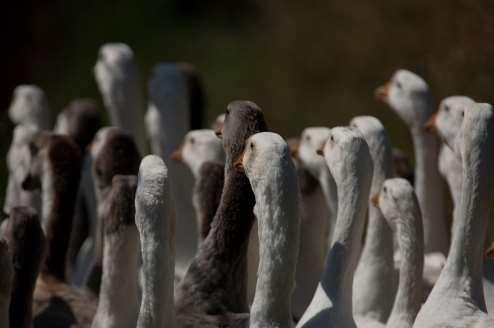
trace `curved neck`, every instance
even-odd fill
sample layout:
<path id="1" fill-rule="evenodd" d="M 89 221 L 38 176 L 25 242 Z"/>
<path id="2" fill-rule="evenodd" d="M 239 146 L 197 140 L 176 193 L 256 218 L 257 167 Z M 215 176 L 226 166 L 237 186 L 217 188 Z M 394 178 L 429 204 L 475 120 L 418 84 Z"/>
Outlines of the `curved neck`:
<path id="1" fill-rule="evenodd" d="M 252 211 L 255 203 L 255 199 L 248 180 L 244 172 L 232 167 L 227 173 L 219 207 L 212 223 L 211 230 L 201 246 L 197 255 L 189 267 L 180 287 L 186 288 L 189 284 L 194 284 L 196 291 L 190 296 L 187 290 L 178 303 L 187 306 L 181 302 L 189 302 L 189 298 L 197 298 L 197 291 L 204 291 L 204 302 L 208 302 L 211 296 L 209 291 L 214 287 L 215 293 L 214 298 L 233 312 L 248 312 L 246 301 L 246 271 L 247 249 L 250 233 L 254 219 Z"/>
<path id="2" fill-rule="evenodd" d="M 363 183 L 363 179 L 357 176 L 348 176 L 338 187 L 338 214 L 331 244 L 331 248 L 326 258 L 326 264 L 321 279 L 321 286 L 333 305 L 334 311 L 334 317 L 338 321 L 353 321 L 352 308 L 352 299 L 353 277 L 360 253 L 360 244 L 359 240 L 362 236 L 367 210 L 367 206 L 370 185 Z"/>
<path id="3" fill-rule="evenodd" d="M 485 310 L 485 302 L 482 284 L 483 260 L 483 248 L 492 201 L 492 169 L 491 150 L 486 147 L 480 149 L 476 145 L 466 153 L 463 162 L 464 171 L 460 205 L 458 212 L 458 222 L 454 225 L 453 238 L 449 256 L 444 269 L 445 275 L 452 281 L 454 286 L 464 291 L 473 302 L 480 308 Z"/>
<path id="4" fill-rule="evenodd" d="M 319 175 L 319 182 L 324 195 L 329 212 L 329 218 L 330 222 L 329 227 L 328 240 L 331 241 L 333 236 L 335 225 L 335 220 L 337 216 L 338 208 L 338 197 L 337 188 L 334 180 L 328 168 L 325 166 L 321 171 Z"/>
<path id="5" fill-rule="evenodd" d="M 448 236 L 445 219 L 445 214 L 442 183 L 438 168 L 438 158 L 439 144 L 436 136 L 426 132 L 420 127 L 414 127 L 411 129 L 415 152 L 415 188 L 422 213 L 424 232 L 425 253 L 434 252 L 438 251 L 447 254 L 448 248 Z"/>
<path id="6" fill-rule="evenodd" d="M 411 327 L 421 306 L 420 297 L 423 269 L 423 229 L 420 217 L 412 215 L 413 216 L 397 220 L 397 226 L 398 242 L 401 255 L 401 263 L 399 275 L 399 285 L 398 290 L 390 317 L 387 326 L 392 327 L 403 326 L 404 322 Z"/>
<path id="7" fill-rule="evenodd" d="M 255 213 L 258 219 L 259 249 L 260 257 L 258 271 L 258 276 L 254 300 L 251 308 L 250 327 L 290 327 L 292 323 L 291 301 L 295 282 L 295 271 L 299 248 L 299 231 L 300 223 L 298 189 L 295 168 L 289 166 L 285 169 L 281 169 L 277 172 L 266 173 L 269 177 L 267 182 L 263 182 L 255 189 L 256 199 Z"/>
<path id="8" fill-rule="evenodd" d="M 42 178 L 42 186 L 43 208 L 42 226 L 46 235 L 47 247 L 47 255 L 42 265 L 41 273 L 51 275 L 61 281 L 65 281 L 66 277 L 65 271 L 66 267 L 67 250 L 69 246 L 71 232 L 80 176 L 80 169 L 68 171 L 63 168 L 58 168 L 52 163 L 48 160 L 44 164 L 44 172 Z"/>
<path id="9" fill-rule="evenodd" d="M 139 268 L 138 235 L 134 225 L 121 227 L 121 230 L 105 236 L 104 254 L 103 258 L 104 263 L 97 312 L 92 326 L 93 328 L 100 327 L 135 327 L 137 321 L 138 311 L 138 279 L 137 275 Z"/>
<path id="10" fill-rule="evenodd" d="M 175 317 L 174 298 L 175 243 L 174 231 L 175 221 L 173 210 L 165 204 L 157 204 L 152 207 L 142 206 L 138 206 L 136 197 L 136 222 L 142 222 L 139 226 L 139 231 L 141 243 L 142 265 L 142 271 L 143 275 L 142 284 L 142 296 L 139 315 L 137 324 L 137 328 L 142 328 L 175 327 L 176 323 Z M 163 196 L 166 200 L 169 196 Z"/>

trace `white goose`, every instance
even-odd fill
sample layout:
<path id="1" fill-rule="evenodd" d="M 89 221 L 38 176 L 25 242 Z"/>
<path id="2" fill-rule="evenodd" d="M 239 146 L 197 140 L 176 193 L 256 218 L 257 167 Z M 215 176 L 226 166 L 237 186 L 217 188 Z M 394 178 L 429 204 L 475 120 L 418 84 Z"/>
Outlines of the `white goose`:
<path id="1" fill-rule="evenodd" d="M 489 327 L 494 324 L 493 320 L 488 319 L 482 286 L 483 248 L 486 232 L 488 218 L 492 203 L 493 179 L 492 168 L 494 164 L 494 113 L 491 105 L 485 104 L 472 104 L 465 114 L 458 140 L 464 171 L 458 220 L 454 227 L 453 238 L 446 264 L 426 302 L 418 314 L 414 326 L 422 328 L 433 327 Z"/>
<path id="2" fill-rule="evenodd" d="M 142 154 L 146 154 L 147 146 L 144 128 L 143 113 L 143 102 L 141 92 L 141 84 L 138 67 L 132 50 L 128 45 L 121 43 L 107 43 L 100 47 L 97 61 L 94 68 L 94 73 L 97 84 L 102 96 L 105 107 L 109 114 L 110 121 L 112 125 L 120 128 L 132 135 Z"/>
<path id="3" fill-rule="evenodd" d="M 425 253 L 440 252 L 445 255 L 448 249 L 448 234 L 442 189 L 441 177 L 438 171 L 438 164 L 439 143 L 436 137 L 424 131 L 423 127 L 433 111 L 429 86 L 421 77 L 409 71 L 400 69 L 396 72 L 388 83 L 376 90 L 376 97 L 388 104 L 407 125 L 411 132 L 415 153 L 415 187 L 423 216 L 424 231 Z"/>
<path id="4" fill-rule="evenodd" d="M 250 312 L 250 327 L 262 328 L 267 327 L 292 327 L 291 297 L 294 288 L 296 263 L 298 255 L 300 219 L 299 210 L 299 193 L 296 169 L 291 159 L 287 143 L 278 134 L 267 132 L 261 132 L 250 137 L 246 142 L 244 151 L 236 162 L 237 166 L 243 167 L 253 189 L 256 200 L 254 211 L 258 220 L 259 250 L 260 254 L 257 284 L 253 303 Z"/>
<path id="5" fill-rule="evenodd" d="M 324 157 L 334 179 L 336 183 L 338 196 L 338 212 L 330 249 L 327 255 L 325 267 L 321 279 L 311 303 L 296 327 L 356 327 L 352 312 L 352 292 L 354 272 L 360 255 L 359 241 L 363 232 L 372 178 L 373 164 L 367 143 L 359 132 L 348 128 L 338 127 L 330 130 L 329 139 L 319 153 L 324 153 Z"/>
<path id="6" fill-rule="evenodd" d="M 20 85 L 15 88 L 12 102 L 9 108 L 9 117 L 13 123 L 17 125 L 22 124 L 34 126 L 40 130 L 49 129 L 51 126 L 51 117 L 45 93 L 41 88 L 35 85 Z"/>
<path id="7" fill-rule="evenodd" d="M 193 186 L 193 178 L 189 170 L 182 163 L 172 162 L 170 158 L 176 146 L 180 144 L 190 127 L 191 117 L 190 109 L 189 88 L 187 84 L 187 78 L 180 66 L 174 63 L 160 63 L 153 68 L 152 75 L 148 83 L 149 103 L 145 118 L 146 125 L 151 144 L 152 153 L 159 156 L 167 163 L 172 199 L 177 212 L 180 213 L 180 219 L 176 223 L 176 264 L 175 269 L 180 276 L 182 276 L 197 250 L 197 230 L 194 210 L 191 197 Z"/>
<path id="8" fill-rule="evenodd" d="M 154 155 L 148 155 L 142 160 L 139 169 L 138 183 L 135 200 L 135 208 L 136 212 L 135 219 L 140 239 L 143 264 L 142 295 L 140 310 L 137 324 L 137 328 L 155 328 L 168 327 L 172 328 L 176 326 L 173 295 L 174 287 L 174 266 L 175 262 L 174 249 L 174 227 L 175 219 L 169 193 L 168 170 L 162 159 Z"/>
<path id="9" fill-rule="evenodd" d="M 373 204 L 379 207 L 391 227 L 393 227 L 397 235 L 398 245 L 401 255 L 399 286 L 392 311 L 386 325 L 381 326 L 407 328 L 411 328 L 421 305 L 421 294 L 422 274 L 424 262 L 423 251 L 423 231 L 421 214 L 417 199 L 413 188 L 407 180 L 400 178 L 394 178 L 385 181 L 380 192 L 372 197 Z"/>
<path id="10" fill-rule="evenodd" d="M 393 258 L 393 237 L 392 232 L 379 208 L 370 205 L 369 209 L 366 238 L 355 274 L 353 289 L 353 314 L 359 320 L 367 321 L 371 320 L 383 323 L 386 322 L 391 311 L 396 292 L 397 282 Z M 374 165 L 371 194 L 378 193 L 385 179 L 390 178 L 393 172 L 392 165 L 392 154 L 391 145 L 385 129 L 381 122 L 373 116 L 360 116 L 352 119 L 349 126 L 361 132 L 367 142 Z"/>

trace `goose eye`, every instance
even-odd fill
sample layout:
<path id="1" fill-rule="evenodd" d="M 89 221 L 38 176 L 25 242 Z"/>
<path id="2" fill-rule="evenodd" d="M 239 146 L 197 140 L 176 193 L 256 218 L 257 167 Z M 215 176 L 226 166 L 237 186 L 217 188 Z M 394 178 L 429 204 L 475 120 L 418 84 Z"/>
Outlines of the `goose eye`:
<path id="1" fill-rule="evenodd" d="M 461 111 L 461 116 L 463 119 L 464 115 L 464 111 Z"/>
<path id="2" fill-rule="evenodd" d="M 386 193 L 387 192 L 387 188 L 385 185 L 383 188 L 383 192 Z"/>
<path id="3" fill-rule="evenodd" d="M 228 109 L 227 108 L 225 115 L 229 115 L 230 114 L 230 110 Z"/>
<path id="4" fill-rule="evenodd" d="M 250 149 L 254 149 L 254 143 L 250 143 Z"/>
<path id="5" fill-rule="evenodd" d="M 449 106 L 447 105 L 445 105 L 444 108 L 445 111 L 448 112 L 449 112 Z"/>
<path id="6" fill-rule="evenodd" d="M 308 135 L 307 135 L 304 137 L 305 141 L 309 142 L 311 139 L 312 138 Z"/>
<path id="7" fill-rule="evenodd" d="M 334 142 L 334 137 L 332 134 L 330 137 L 331 142 Z"/>
<path id="8" fill-rule="evenodd" d="M 195 143 L 195 139 L 194 138 L 190 138 L 189 140 L 190 144 L 194 144 Z"/>
<path id="9" fill-rule="evenodd" d="M 398 81 L 396 81 L 395 84 L 397 88 L 402 89 L 402 84 Z"/>

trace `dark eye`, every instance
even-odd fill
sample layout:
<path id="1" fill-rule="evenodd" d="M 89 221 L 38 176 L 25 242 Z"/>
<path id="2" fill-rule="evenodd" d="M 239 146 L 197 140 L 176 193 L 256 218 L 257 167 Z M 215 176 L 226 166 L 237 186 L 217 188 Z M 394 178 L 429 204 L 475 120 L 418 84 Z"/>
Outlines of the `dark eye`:
<path id="1" fill-rule="evenodd" d="M 464 117 L 464 111 L 461 111 L 461 117 Z"/>
<path id="2" fill-rule="evenodd" d="M 227 108 L 225 115 L 229 115 L 230 114 L 230 110 L 228 109 Z"/>
<path id="3" fill-rule="evenodd" d="M 195 139 L 194 138 L 190 138 L 189 141 L 192 145 L 193 144 L 195 143 Z"/>
<path id="4" fill-rule="evenodd" d="M 447 105 L 445 105 L 444 108 L 445 111 L 448 112 L 449 112 L 449 106 Z"/>
<path id="5" fill-rule="evenodd" d="M 387 191 L 387 189 L 385 185 L 383 188 L 383 192 L 386 193 Z"/>
<path id="6" fill-rule="evenodd" d="M 331 142 L 334 142 L 334 137 L 332 134 L 330 137 Z"/>
<path id="7" fill-rule="evenodd" d="M 308 135 L 307 135 L 304 137 L 305 141 L 309 142 L 311 139 L 312 138 Z"/>
<path id="8" fill-rule="evenodd" d="M 402 84 L 398 81 L 396 81 L 395 84 L 397 88 L 402 89 Z"/>
<path id="9" fill-rule="evenodd" d="M 253 149 L 254 149 L 254 143 L 250 143 L 250 148 Z"/>

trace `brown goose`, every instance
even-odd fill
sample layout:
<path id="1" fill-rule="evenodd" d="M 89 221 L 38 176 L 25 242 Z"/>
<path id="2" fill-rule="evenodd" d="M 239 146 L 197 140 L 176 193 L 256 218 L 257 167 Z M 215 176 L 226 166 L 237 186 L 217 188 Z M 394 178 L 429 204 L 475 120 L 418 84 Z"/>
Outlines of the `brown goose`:
<path id="1" fill-rule="evenodd" d="M 67 327 L 71 325 L 85 325 L 91 322 L 95 309 L 95 305 L 88 296 L 67 284 L 66 273 L 67 255 L 80 176 L 82 159 L 77 145 L 68 137 L 53 134 L 49 132 L 41 132 L 31 145 L 33 160 L 29 174 L 23 183 L 23 187 L 27 189 L 41 188 L 43 203 L 41 223 L 47 239 L 47 255 L 41 267 L 34 294 L 34 327 Z"/>
<path id="2" fill-rule="evenodd" d="M 7 241 L 10 250 L 14 273 L 11 288 L 12 291 L 11 296 L 9 313 L 10 319 L 10 327 L 16 327 L 27 328 L 32 327 L 33 323 L 32 309 L 33 299 L 33 293 L 41 262 L 45 252 L 45 238 L 41 228 L 39 219 L 34 210 L 27 207 L 13 207 L 8 218 L 2 225 L 1 237 Z M 2 272 L 4 267 L 2 264 Z"/>
<path id="3" fill-rule="evenodd" d="M 227 327 L 235 326 L 239 319 L 244 319 L 248 311 L 246 288 L 247 249 L 250 232 L 254 219 L 252 211 L 255 201 L 248 179 L 242 170 L 234 167 L 234 161 L 242 152 L 245 140 L 254 133 L 268 130 L 262 112 L 256 104 L 248 101 L 235 101 L 228 105 L 225 122 L 222 128 L 218 133 L 222 138 L 226 156 L 225 182 L 219 207 L 211 226 L 211 230 L 201 246 L 197 255 L 192 262 L 176 291 L 175 304 L 178 327 L 213 327 L 221 325 Z"/>

